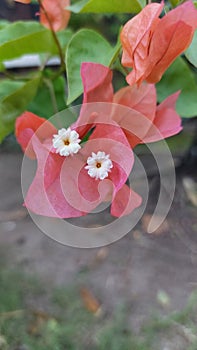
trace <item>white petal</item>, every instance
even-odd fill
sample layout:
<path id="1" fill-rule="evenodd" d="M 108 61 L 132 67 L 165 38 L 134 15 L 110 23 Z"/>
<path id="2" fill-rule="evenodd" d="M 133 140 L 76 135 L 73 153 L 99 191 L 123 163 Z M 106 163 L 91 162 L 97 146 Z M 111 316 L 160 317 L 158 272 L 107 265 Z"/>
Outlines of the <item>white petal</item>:
<path id="1" fill-rule="evenodd" d="M 111 172 L 111 168 L 113 167 L 113 163 L 112 162 L 109 158 L 111 156 L 104 154 L 106 153 L 102 151 L 98 151 L 96 155 L 93 151 L 92 153 L 92 157 L 88 157 L 87 162 L 88 165 L 85 166 L 85 169 L 89 170 L 88 171 L 89 176 L 93 177 L 93 178 L 102 180 L 108 177 L 108 173 Z M 97 165 L 99 162 L 101 166 L 98 168 L 97 169 Z"/>
<path id="2" fill-rule="evenodd" d="M 79 134 L 74 130 L 62 128 L 63 129 L 58 130 L 58 134 L 54 135 L 53 136 L 53 141 L 52 139 L 53 145 L 53 147 L 56 148 L 56 153 L 58 153 L 62 156 L 68 156 L 74 154 L 75 154 L 79 151 L 81 147 L 79 144 L 81 140 L 79 138 Z M 69 144 L 67 145 L 65 145 L 65 140 L 69 140 Z"/>

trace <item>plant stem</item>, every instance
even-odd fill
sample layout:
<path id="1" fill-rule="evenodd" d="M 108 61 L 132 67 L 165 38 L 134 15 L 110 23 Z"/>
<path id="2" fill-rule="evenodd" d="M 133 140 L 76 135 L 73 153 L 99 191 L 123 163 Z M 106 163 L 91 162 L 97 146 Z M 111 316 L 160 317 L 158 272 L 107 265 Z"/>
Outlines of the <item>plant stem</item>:
<path id="1" fill-rule="evenodd" d="M 18 80 L 25 81 L 29 81 L 30 79 L 35 77 L 36 75 L 37 74 L 33 75 L 32 75 L 30 71 L 30 75 L 23 75 L 19 74 L 17 76 L 17 74 L 15 75 L 11 73 L 7 70 L 6 70 L 2 72 L 1 71 L 2 76 L 6 77 L 11 80 L 14 81 L 20 81 Z"/>
<path id="2" fill-rule="evenodd" d="M 118 59 L 114 65 L 113 69 L 115 69 L 121 73 L 126 77 L 129 73 L 129 72 L 126 68 L 122 66 L 119 60 Z"/>
<path id="3" fill-rule="evenodd" d="M 38 0 L 38 2 L 40 6 L 40 8 L 43 12 L 46 17 L 47 21 L 48 21 L 51 32 L 58 49 L 61 62 L 61 66 L 65 72 L 66 69 L 64 60 L 64 56 L 62 51 L 61 46 L 55 31 L 53 27 L 52 23 L 49 16 L 42 3 L 42 0 Z"/>
<path id="4" fill-rule="evenodd" d="M 57 102 L 54 89 L 52 82 L 48 79 L 43 79 L 43 80 L 49 91 L 49 93 L 50 95 L 53 108 L 53 110 L 55 114 L 58 113 L 58 109 Z"/>

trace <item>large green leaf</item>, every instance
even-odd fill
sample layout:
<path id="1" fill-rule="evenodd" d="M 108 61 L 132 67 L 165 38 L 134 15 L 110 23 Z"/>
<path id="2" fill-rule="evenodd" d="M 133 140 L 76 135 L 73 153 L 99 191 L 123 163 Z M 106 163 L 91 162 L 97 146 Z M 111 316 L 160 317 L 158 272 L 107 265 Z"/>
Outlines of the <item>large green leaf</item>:
<path id="1" fill-rule="evenodd" d="M 158 96 L 159 103 L 160 102 L 169 95 L 181 89 L 181 93 L 178 100 L 177 105 L 177 110 L 179 114 L 183 117 L 193 117 L 197 115 L 197 85 L 194 76 L 192 72 L 183 58 L 179 57 L 175 61 L 168 69 L 163 76 L 160 82 L 156 85 Z"/>
<path id="2" fill-rule="evenodd" d="M 23 82 L 19 81 L 16 82 L 8 80 L 4 80 L 0 81 L 0 143 L 4 138 L 4 137 L 14 130 L 14 125 L 16 117 L 22 113 L 30 102 L 34 97 L 37 91 L 40 80 L 40 76 L 27 82 Z"/>
<path id="3" fill-rule="evenodd" d="M 81 62 L 90 62 L 99 63 L 108 66 L 112 63 L 120 49 L 119 44 L 113 49 L 108 42 L 98 33 L 92 30 L 86 29 L 82 29 L 75 34 L 68 45 L 66 55 L 67 76 L 68 80 L 68 99 L 67 103 L 69 104 L 79 97 L 83 91 L 83 88 L 80 73 Z"/>
<path id="4" fill-rule="evenodd" d="M 143 6 L 144 2 L 143 0 L 126 0 L 122 1 L 118 0 L 82 0 L 73 5 L 68 7 L 69 10 L 75 13 L 137 13 L 141 11 Z"/>
<path id="5" fill-rule="evenodd" d="M 197 67 L 197 31 L 196 31 L 193 38 L 191 45 L 189 47 L 185 52 L 185 54 L 187 58 L 190 62 L 191 63 L 196 67 Z"/>
<path id="6" fill-rule="evenodd" d="M 44 52 L 52 54 L 57 54 L 58 52 L 57 47 L 50 31 L 39 24 L 39 23 L 30 21 L 26 22 L 19 21 L 8 25 L 0 30 L 0 61 L 11 59 L 18 57 L 24 54 L 33 53 L 37 53 Z"/>

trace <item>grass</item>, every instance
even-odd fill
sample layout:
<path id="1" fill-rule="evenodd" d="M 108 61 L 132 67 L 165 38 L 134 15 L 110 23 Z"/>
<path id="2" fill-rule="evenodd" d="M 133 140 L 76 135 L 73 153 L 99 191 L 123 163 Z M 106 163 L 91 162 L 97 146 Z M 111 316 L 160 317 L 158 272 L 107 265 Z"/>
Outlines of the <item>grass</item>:
<path id="1" fill-rule="evenodd" d="M 0 350 L 93 350 L 158 350 L 158 341 L 164 337 L 168 338 L 172 337 L 177 327 L 184 333 L 188 334 L 188 343 L 187 350 L 197 350 L 197 342 L 194 335 L 197 334 L 196 320 L 197 302 L 197 293 L 192 295 L 186 308 L 178 313 L 173 313 L 168 316 L 162 317 L 159 315 L 151 317 L 141 330 L 139 335 L 133 334 L 128 323 L 128 313 L 127 309 L 123 307 L 116 310 L 110 315 L 101 315 L 99 318 L 87 310 L 82 301 L 79 291 L 80 287 L 76 285 L 68 288 L 58 288 L 51 290 L 50 288 L 34 278 L 30 278 L 16 271 L 8 271 L 5 269 L 0 272 Z"/>

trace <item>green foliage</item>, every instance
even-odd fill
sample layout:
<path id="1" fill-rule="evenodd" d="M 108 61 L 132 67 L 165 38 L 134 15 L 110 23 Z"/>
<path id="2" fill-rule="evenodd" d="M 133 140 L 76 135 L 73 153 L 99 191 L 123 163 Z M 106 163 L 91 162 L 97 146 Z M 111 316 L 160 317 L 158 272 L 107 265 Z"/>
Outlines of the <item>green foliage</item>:
<path id="1" fill-rule="evenodd" d="M 12 273 L 8 273 L 4 271 L 1 271 L 0 276 L 0 301 L 1 299 L 0 308 L 0 313 L 8 311 L 12 311 L 21 308 L 22 303 L 22 299 L 21 286 L 20 287 L 18 283 L 16 283 L 14 287 L 13 286 L 13 282 L 17 282 L 19 274 L 16 271 L 13 276 Z M 6 290 L 5 288 L 6 285 Z"/>
<path id="2" fill-rule="evenodd" d="M 63 52 L 65 51 L 68 44 L 73 34 L 72 30 L 68 29 L 64 30 L 62 30 L 58 32 L 57 33 L 57 37 L 58 39 Z"/>
<path id="3" fill-rule="evenodd" d="M 181 89 L 181 93 L 178 100 L 177 105 L 177 110 L 179 114 L 183 117 L 195 117 L 197 114 L 197 85 L 193 74 L 188 65 L 182 57 L 178 57 L 172 65 L 168 69 L 164 74 L 160 82 L 156 85 L 158 96 L 159 103 L 169 95 Z"/>
<path id="4" fill-rule="evenodd" d="M 176 338 L 176 328 L 179 332 L 186 329 L 195 335 L 197 330 L 196 327 L 197 293 L 193 293 L 185 309 L 180 312 L 172 313 L 164 317 L 159 314 L 149 318 L 140 330 L 138 336 L 133 334 L 128 323 L 128 308 L 124 307 L 120 307 L 106 317 L 105 316 L 97 317 L 93 314 L 87 311 L 81 299 L 79 290 L 80 286 L 75 285 L 53 289 L 46 284 L 42 283 L 35 278 L 26 276 L 19 272 L 0 269 L 0 336 L 11 349 L 26 348 L 29 350 L 63 350 L 67 349 L 72 350 L 125 350 L 129 349 L 136 350 L 156 350 L 160 348 L 160 343 L 161 337 L 166 340 Z M 187 350 L 196 350 L 197 346 L 196 339 L 189 341 Z M 42 311 L 39 309 L 38 305 L 42 305 Z"/>
<path id="5" fill-rule="evenodd" d="M 140 12 L 143 6 L 145 6 L 145 1 L 143 0 L 125 0 L 121 2 L 120 0 L 107 0 L 109 1 L 103 0 L 82 0 L 73 5 L 68 7 L 72 12 L 77 13 L 136 13 Z"/>
<path id="6" fill-rule="evenodd" d="M 53 75 L 48 74 L 47 69 L 42 80 L 40 72 L 35 74 L 35 78 L 24 80 L 14 77 L 14 80 L 2 79 L 0 82 L 0 142 L 11 132 L 14 130 L 14 125 L 16 117 L 20 115 L 30 104 L 30 109 L 39 115 L 47 118 L 66 107 L 65 100 L 65 82 L 64 77 L 60 76 L 53 80 Z M 47 61 L 50 56 L 58 54 L 58 48 L 55 42 L 51 31 L 45 28 L 40 24 L 36 22 L 27 22 L 21 21 L 9 24 L 7 21 L 0 21 L 0 71 L 3 72 L 5 71 L 4 61 L 22 56 L 24 54 L 29 54 L 38 53 L 44 55 L 44 61 Z M 57 33 L 58 40 L 63 51 L 65 51 L 67 45 L 72 35 L 72 31 L 68 30 L 64 30 Z"/>
<path id="7" fill-rule="evenodd" d="M 14 125 L 16 117 L 20 115 L 24 111 L 28 105 L 32 100 L 36 94 L 40 80 L 40 75 L 37 75 L 36 77 L 28 81 L 12 81 L 5 79 L 0 82 L 0 141 L 12 131 L 14 130 Z"/>
<path id="8" fill-rule="evenodd" d="M 66 108 L 65 95 L 65 82 L 64 77 L 60 76 L 52 80 L 49 78 L 52 76 L 52 72 L 49 70 L 47 70 L 44 75 L 38 88 L 37 93 L 35 97 L 28 106 L 28 110 L 38 115 L 47 119 L 51 117 L 54 114 Z"/>
<path id="9" fill-rule="evenodd" d="M 69 94 L 67 103 L 69 104 L 75 100 L 76 98 L 80 96 L 83 90 L 82 81 L 81 82 L 80 72 L 81 62 L 91 62 L 98 63 L 102 64 L 106 66 L 110 66 L 120 49 L 119 43 L 115 48 L 111 47 L 109 43 L 98 33 L 92 30 L 86 29 L 82 29 L 75 34 L 72 38 L 68 45 L 66 53 L 67 79 L 68 77 L 68 90 Z"/>
<path id="10" fill-rule="evenodd" d="M 0 72 L 6 71 L 5 70 L 5 66 L 2 61 L 1 63 L 0 61 Z"/>
<path id="11" fill-rule="evenodd" d="M 188 49 L 186 50 L 185 54 L 190 63 L 194 65 L 196 68 L 197 66 L 197 31 L 196 31 L 193 38 L 192 42 Z"/>
<path id="12" fill-rule="evenodd" d="M 11 59 L 22 56 L 24 54 L 44 53 L 48 53 L 50 56 L 58 54 L 58 49 L 53 37 L 51 31 L 45 28 L 37 22 L 29 21 L 28 22 L 22 21 L 17 22 L 8 24 L 1 25 L 0 21 L 0 61 Z M 64 30 L 57 33 L 58 38 L 61 46 L 64 51 L 66 46 L 72 35 L 72 30 Z"/>
<path id="13" fill-rule="evenodd" d="M 149 345 L 142 340 L 135 336 L 131 331 L 128 326 L 127 314 L 126 310 L 119 310 L 114 316 L 113 321 L 109 321 L 106 323 L 104 325 L 98 333 L 97 337 L 99 346 L 98 345 L 98 350 L 108 350 L 106 349 L 115 350 L 129 349 L 136 350 L 150 350 Z"/>
<path id="14" fill-rule="evenodd" d="M 46 29 L 38 23 L 29 21 L 27 22 L 19 21 L 6 26 L 0 30 L 0 59 L 1 61 L 15 58 L 28 53 L 37 53 L 44 52 L 52 54 L 57 54 L 58 52 L 57 47 L 54 42 L 51 32 L 47 29 Z"/>
<path id="15" fill-rule="evenodd" d="M 174 7 L 175 7 L 179 4 L 179 0 L 170 0 L 171 5 Z"/>

